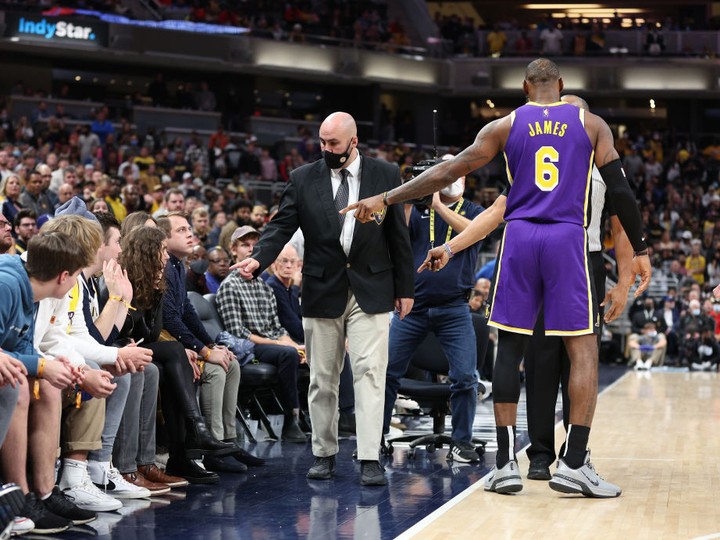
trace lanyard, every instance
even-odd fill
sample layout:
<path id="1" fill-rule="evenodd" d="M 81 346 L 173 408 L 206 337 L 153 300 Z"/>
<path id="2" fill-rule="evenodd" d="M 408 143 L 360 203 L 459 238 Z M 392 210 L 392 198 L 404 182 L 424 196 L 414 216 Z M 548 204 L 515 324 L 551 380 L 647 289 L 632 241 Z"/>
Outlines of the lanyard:
<path id="1" fill-rule="evenodd" d="M 435 213 L 434 209 L 430 209 L 430 225 L 429 223 L 430 245 L 431 249 L 435 247 Z M 464 200 L 462 197 L 458 201 L 454 212 L 458 215 Z M 449 223 L 446 237 L 445 242 L 446 243 L 450 240 L 453 229 Z"/>

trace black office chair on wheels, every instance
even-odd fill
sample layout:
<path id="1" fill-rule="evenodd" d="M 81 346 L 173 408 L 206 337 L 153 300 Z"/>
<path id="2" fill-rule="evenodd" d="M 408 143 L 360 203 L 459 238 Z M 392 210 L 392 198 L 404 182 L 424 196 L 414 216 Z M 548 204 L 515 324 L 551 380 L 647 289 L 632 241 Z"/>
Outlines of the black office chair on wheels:
<path id="1" fill-rule="evenodd" d="M 431 453 L 444 446 L 449 446 L 452 441 L 451 437 L 445 434 L 445 419 L 449 409 L 449 402 L 451 394 L 449 382 L 439 382 L 439 376 L 448 374 L 449 362 L 435 334 L 431 331 L 417 349 L 411 361 L 411 371 L 428 372 L 433 380 L 420 380 L 412 378 L 401 378 L 398 394 L 416 400 L 424 410 L 430 408 L 430 415 L 433 420 L 433 433 L 425 435 L 405 435 L 386 440 L 381 450 L 383 454 L 390 455 L 394 452 L 394 443 L 409 442 L 408 459 L 414 459 L 416 448 L 425 446 L 426 450 Z M 488 336 L 485 318 L 480 315 L 472 314 L 478 349 L 478 358 L 484 359 Z M 480 456 L 484 454 L 486 441 L 474 438 L 472 442 Z"/>

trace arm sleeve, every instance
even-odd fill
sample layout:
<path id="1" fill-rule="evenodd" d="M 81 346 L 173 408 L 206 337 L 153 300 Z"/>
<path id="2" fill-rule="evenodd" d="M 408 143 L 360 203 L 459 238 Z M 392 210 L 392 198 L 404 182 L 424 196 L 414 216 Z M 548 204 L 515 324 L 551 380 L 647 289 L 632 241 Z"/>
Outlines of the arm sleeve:
<path id="1" fill-rule="evenodd" d="M 85 362 L 83 357 L 78 353 L 70 337 L 59 322 L 63 313 L 67 313 L 69 306 L 69 299 L 67 295 L 60 301 L 48 298 L 41 301 L 38 310 L 35 333 L 35 345 L 38 352 L 48 358 L 52 358 L 62 355 L 67 357 L 73 366 L 83 366 Z M 48 319 L 45 326 L 41 328 L 41 317 Z"/>
<path id="2" fill-rule="evenodd" d="M 299 343 L 304 343 L 304 332 L 301 319 L 300 314 L 293 309 L 292 298 L 293 300 L 292 292 L 289 296 L 282 288 L 272 286 L 277 305 L 278 317 L 281 325 L 285 328 L 292 339 Z"/>
<path id="3" fill-rule="evenodd" d="M 189 298 L 185 294 L 184 302 L 183 321 L 194 337 L 205 345 L 213 344 L 214 337 L 209 335 L 205 328 Z"/>
<path id="4" fill-rule="evenodd" d="M 610 198 L 613 202 L 619 219 L 635 251 L 641 251 L 647 248 L 643 231 L 642 220 L 635 197 L 626 178 L 620 159 L 617 159 L 599 169 L 600 173 L 606 184 Z"/>
<path id="5" fill-rule="evenodd" d="M 163 297 L 163 326 L 175 339 L 182 343 L 186 349 L 190 349 L 198 353 L 203 349 L 206 344 L 200 341 L 192 332 L 185 322 L 185 301 L 189 302 L 186 297 L 184 283 L 180 286 L 179 280 L 171 264 L 172 263 L 168 263 L 165 274 L 167 282 L 167 290 Z M 193 310 L 196 319 L 202 324 Z M 207 343 L 211 343 L 213 339 L 208 339 Z"/>
<path id="6" fill-rule="evenodd" d="M 299 227 L 298 210 L 298 199 L 297 186 L 292 172 L 290 179 L 281 197 L 278 211 L 273 218 L 266 226 L 260 239 L 254 249 L 252 257 L 261 264 L 253 276 L 257 277 L 275 260 L 282 249 L 290 240 Z"/>
<path id="7" fill-rule="evenodd" d="M 221 285 L 218 291 L 216 299 L 216 307 L 226 330 L 235 336 L 244 339 L 248 339 L 251 333 L 249 329 L 243 325 L 243 318 L 242 320 L 243 308 L 240 299 L 240 295 L 233 291 L 232 282 L 226 282 Z"/>
<path id="8" fill-rule="evenodd" d="M 278 314 L 277 302 L 274 294 L 271 288 L 266 284 L 263 285 L 267 293 L 271 308 L 271 319 L 269 324 L 272 335 L 267 337 L 273 339 L 277 339 L 280 337 L 288 334 L 287 330 L 281 326 Z"/>
<path id="9" fill-rule="evenodd" d="M 79 293 L 79 297 L 74 311 L 70 309 L 70 304 L 68 303 L 68 309 L 59 313 L 56 322 L 69 335 L 70 341 L 75 351 L 86 360 L 92 360 L 101 365 L 115 364 L 117 357 L 117 348 L 101 345 L 90 333 L 84 317 L 82 309 L 84 293 L 82 283 L 77 289 Z"/>

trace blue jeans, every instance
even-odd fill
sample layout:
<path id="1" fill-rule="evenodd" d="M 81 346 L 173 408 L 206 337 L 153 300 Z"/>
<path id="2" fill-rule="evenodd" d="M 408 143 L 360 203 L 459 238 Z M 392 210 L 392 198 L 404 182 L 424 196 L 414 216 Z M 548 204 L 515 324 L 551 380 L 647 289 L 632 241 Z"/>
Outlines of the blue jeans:
<path id="1" fill-rule="evenodd" d="M 92 461 L 103 462 L 108 462 L 111 460 L 113 447 L 117 433 L 125 407 L 130 389 L 131 377 L 130 373 L 122 376 L 111 379 L 117 386 L 106 400 L 106 413 L 104 426 L 102 434 L 102 449 L 91 451 L 88 455 L 88 459 Z"/>
<path id="2" fill-rule="evenodd" d="M 15 408 L 17 404 L 19 391 L 17 386 L 14 388 L 8 384 L 0 387 L 0 445 L 1 447 L 10 425 L 12 416 Z"/>
<path id="3" fill-rule="evenodd" d="M 389 361 L 386 378 L 384 421 L 383 430 L 387 433 L 401 378 L 406 373 L 413 355 L 429 331 L 434 331 L 449 361 L 449 375 L 451 395 L 452 423 L 452 438 L 459 441 L 470 442 L 472 438 L 472 427 L 476 411 L 478 382 L 476 339 L 468 304 L 450 307 L 435 307 L 420 311 L 413 311 L 402 320 L 395 314 L 392 319 L 389 338 Z"/>
<path id="4" fill-rule="evenodd" d="M 113 464 L 122 473 L 128 473 L 137 472 L 137 465 L 148 465 L 154 463 L 156 451 L 156 419 L 159 377 L 159 370 L 155 364 L 151 363 L 145 366 L 144 370 L 130 375 L 130 387 L 128 397 L 118 430 L 113 449 Z"/>

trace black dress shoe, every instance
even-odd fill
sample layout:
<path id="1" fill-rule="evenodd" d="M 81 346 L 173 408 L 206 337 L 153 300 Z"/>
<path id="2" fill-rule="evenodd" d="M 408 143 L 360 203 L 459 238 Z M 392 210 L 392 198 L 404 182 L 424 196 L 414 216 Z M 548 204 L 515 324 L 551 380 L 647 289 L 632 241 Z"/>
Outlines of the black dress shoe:
<path id="1" fill-rule="evenodd" d="M 233 458 L 235 456 L 225 456 L 221 457 L 213 456 L 206 456 L 203 460 L 203 464 L 206 470 L 225 473 L 235 473 L 235 474 L 247 472 L 247 466 Z"/>
<path id="2" fill-rule="evenodd" d="M 264 465 L 266 463 L 265 459 L 255 456 L 250 453 L 242 448 L 237 447 L 232 456 L 238 461 L 248 466 L 256 467 Z"/>
<path id="3" fill-rule="evenodd" d="M 527 478 L 531 480 L 536 480 L 547 481 L 551 479 L 551 475 L 550 471 L 549 466 L 545 461 L 537 461 L 535 462 L 531 461 L 528 471 Z"/>
<path id="4" fill-rule="evenodd" d="M 361 475 L 360 484 L 366 486 L 382 486 L 387 485 L 387 480 L 384 473 L 384 469 L 378 461 L 361 461 Z"/>
<path id="5" fill-rule="evenodd" d="M 167 462 L 166 471 L 167 475 L 178 476 L 184 478 L 192 484 L 216 484 L 219 480 L 219 476 L 215 473 L 204 469 L 188 458 L 171 456 Z"/>
<path id="6" fill-rule="evenodd" d="M 224 456 L 233 453 L 235 449 L 235 445 L 217 440 L 209 431 L 202 417 L 187 419 L 186 439 L 185 442 L 187 456 L 193 458 L 198 458 L 202 455 Z"/>
<path id="7" fill-rule="evenodd" d="M 286 442 L 297 443 L 307 443 L 307 437 L 305 433 L 301 430 L 296 420 L 293 419 L 291 420 L 286 419 L 282 431 L 282 441 Z"/>
<path id="8" fill-rule="evenodd" d="M 323 480 L 331 479 L 335 474 L 335 456 L 330 456 L 326 457 L 316 457 L 315 462 L 308 472 L 306 476 L 308 479 Z"/>

